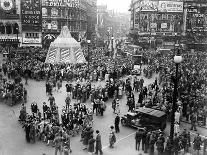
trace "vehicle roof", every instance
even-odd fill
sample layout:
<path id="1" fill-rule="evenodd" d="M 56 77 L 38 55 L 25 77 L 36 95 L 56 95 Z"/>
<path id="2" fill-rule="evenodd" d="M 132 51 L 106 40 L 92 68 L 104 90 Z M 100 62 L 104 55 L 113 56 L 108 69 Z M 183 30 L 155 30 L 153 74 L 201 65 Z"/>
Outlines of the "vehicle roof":
<path id="1" fill-rule="evenodd" d="M 145 113 L 146 114 L 157 117 L 161 117 L 165 115 L 166 115 L 166 113 L 162 111 L 154 109 L 142 107 L 142 108 L 135 109 L 135 112 Z"/>
<path id="2" fill-rule="evenodd" d="M 131 112 L 127 112 L 127 115 L 136 116 L 137 114 L 138 113 Z"/>

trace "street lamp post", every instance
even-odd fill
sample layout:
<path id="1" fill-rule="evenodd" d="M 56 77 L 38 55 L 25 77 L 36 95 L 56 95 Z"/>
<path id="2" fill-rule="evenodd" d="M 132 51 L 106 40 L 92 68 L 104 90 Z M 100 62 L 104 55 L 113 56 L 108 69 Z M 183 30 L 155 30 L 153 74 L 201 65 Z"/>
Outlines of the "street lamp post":
<path id="1" fill-rule="evenodd" d="M 178 55 L 174 56 L 174 61 L 176 66 L 176 70 L 175 77 L 173 80 L 174 80 L 174 86 L 173 101 L 172 109 L 171 118 L 171 122 L 170 135 L 171 145 L 172 143 L 170 154 L 172 151 L 173 142 L 174 134 L 174 126 L 175 118 L 175 114 L 177 107 L 176 108 L 177 94 L 178 90 L 177 92 L 178 87 L 177 89 L 178 85 L 178 69 L 179 65 L 182 61 L 182 56 L 176 56 Z"/>
<path id="2" fill-rule="evenodd" d="M 17 48 L 19 45 L 19 37 L 18 39 L 19 32 L 19 28 L 18 27 L 16 28 L 17 32 Z"/>
<path id="3" fill-rule="evenodd" d="M 89 70 L 90 62 L 90 45 L 91 41 L 89 40 L 87 40 L 88 50 L 88 68 Z"/>
<path id="4" fill-rule="evenodd" d="M 113 45 L 114 37 L 112 35 L 111 40 L 112 42 L 111 47 L 112 45 L 111 50 L 111 58 L 113 56 L 113 52 L 114 50 Z"/>

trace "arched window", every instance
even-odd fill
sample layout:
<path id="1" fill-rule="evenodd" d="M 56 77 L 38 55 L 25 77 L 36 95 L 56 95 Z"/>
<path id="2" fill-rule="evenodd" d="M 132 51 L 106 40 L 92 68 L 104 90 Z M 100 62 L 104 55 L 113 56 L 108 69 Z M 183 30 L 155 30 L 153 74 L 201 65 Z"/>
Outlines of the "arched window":
<path id="1" fill-rule="evenodd" d="M 16 22 L 13 26 L 13 33 L 15 34 L 19 34 L 19 27 L 17 23 Z"/>
<path id="2" fill-rule="evenodd" d="M 3 23 L 0 23 L 0 34 L 5 34 L 5 27 Z"/>
<path id="3" fill-rule="evenodd" d="M 11 24 L 7 23 L 6 26 L 6 34 L 11 34 L 12 32 L 12 28 Z"/>

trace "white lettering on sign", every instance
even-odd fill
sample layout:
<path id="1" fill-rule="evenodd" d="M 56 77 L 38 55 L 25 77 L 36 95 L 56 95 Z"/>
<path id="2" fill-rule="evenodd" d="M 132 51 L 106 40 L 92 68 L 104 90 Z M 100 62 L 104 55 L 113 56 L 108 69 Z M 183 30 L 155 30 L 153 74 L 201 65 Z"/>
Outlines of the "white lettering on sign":
<path id="1" fill-rule="evenodd" d="M 40 44 L 41 43 L 41 39 L 39 38 L 23 38 L 23 43 L 28 44 Z"/>

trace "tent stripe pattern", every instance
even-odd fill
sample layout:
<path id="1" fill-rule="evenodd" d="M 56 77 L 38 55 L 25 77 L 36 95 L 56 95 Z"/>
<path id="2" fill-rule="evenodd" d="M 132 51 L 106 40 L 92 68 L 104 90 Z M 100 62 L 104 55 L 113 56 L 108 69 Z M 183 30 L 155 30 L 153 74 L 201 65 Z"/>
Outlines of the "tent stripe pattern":
<path id="1" fill-rule="evenodd" d="M 76 51 L 75 50 L 75 55 L 78 63 L 79 62 L 80 63 L 85 61 L 85 57 L 84 57 L 83 53 L 80 48 Z"/>
<path id="2" fill-rule="evenodd" d="M 47 62 L 48 60 L 49 63 L 53 63 L 55 60 L 56 55 L 55 57 L 56 51 L 58 49 L 54 49 L 52 50 L 51 50 L 49 54 Z"/>
<path id="3" fill-rule="evenodd" d="M 71 57 L 70 56 L 70 49 L 62 49 L 61 52 L 61 57 L 60 62 L 65 62 L 70 61 Z"/>

